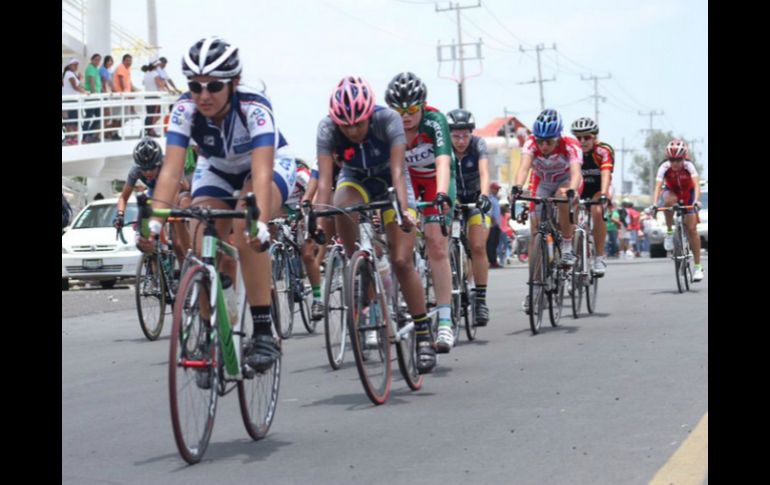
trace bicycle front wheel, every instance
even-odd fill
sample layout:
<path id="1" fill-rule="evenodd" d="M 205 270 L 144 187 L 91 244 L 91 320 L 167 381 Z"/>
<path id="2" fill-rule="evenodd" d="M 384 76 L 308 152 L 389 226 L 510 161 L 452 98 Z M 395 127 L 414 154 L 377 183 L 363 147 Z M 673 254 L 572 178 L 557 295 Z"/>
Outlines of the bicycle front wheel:
<path id="1" fill-rule="evenodd" d="M 348 276 L 349 280 L 347 291 L 348 324 L 352 347 L 360 379 L 367 395 L 374 404 L 382 404 L 387 401 L 391 386 L 390 345 L 387 318 L 384 314 L 387 308 L 384 296 L 376 293 L 375 266 L 365 251 L 357 251 L 351 259 Z"/>
<path id="2" fill-rule="evenodd" d="M 159 338 L 164 324 L 166 301 L 165 281 L 159 266 L 159 259 L 156 253 L 144 253 L 137 268 L 137 272 L 135 284 L 135 295 L 137 311 L 141 330 L 147 339 L 153 341 Z"/>
<path id="3" fill-rule="evenodd" d="M 345 271 L 345 261 L 341 246 L 333 246 L 327 257 L 325 267 L 324 296 L 324 330 L 327 356 L 332 369 L 338 370 L 342 365 L 346 348 L 347 332 L 347 327 L 345 323 L 345 293 L 344 289 Z"/>
<path id="4" fill-rule="evenodd" d="M 682 238 L 682 233 L 677 226 L 673 239 L 674 244 L 673 257 L 675 264 L 675 273 L 678 290 L 681 294 L 684 290 L 685 281 L 684 281 L 686 269 L 685 268 L 684 254 Z"/>
<path id="5" fill-rule="evenodd" d="M 450 250 L 449 254 L 450 260 L 450 266 L 452 278 L 451 312 L 452 322 L 452 327 L 454 338 L 454 345 L 456 346 L 459 340 L 460 328 L 460 323 L 462 319 L 462 303 L 463 299 L 462 294 L 462 279 L 464 278 L 463 271 L 462 262 L 460 258 L 462 253 L 459 245 L 454 239 L 450 244 Z"/>
<path id="6" fill-rule="evenodd" d="M 197 265 L 189 268 L 182 280 L 174 307 L 169 356 L 169 393 L 172 425 L 176 445 L 183 459 L 192 465 L 200 461 L 208 445 L 213 427 L 218 395 L 217 346 L 216 333 L 212 331 L 210 300 L 211 284 L 205 267 Z"/>
<path id="7" fill-rule="evenodd" d="M 275 415 L 280 384 L 281 370 L 281 356 L 279 356 L 271 368 L 263 372 L 256 372 L 251 378 L 244 374 L 244 379 L 240 380 L 237 387 L 242 418 L 247 432 L 252 439 L 257 440 L 264 438 L 268 432 Z M 251 339 L 253 330 L 251 323 L 251 315 L 248 306 L 245 301 L 241 313 L 241 327 L 244 333 L 241 343 L 241 361 L 243 361 L 243 356 L 247 351 L 247 346 Z M 277 292 L 273 289 L 271 293 L 271 315 L 275 323 L 279 315 L 277 296 Z"/>
<path id="8" fill-rule="evenodd" d="M 548 257 L 546 244 L 541 233 L 537 233 L 535 237 L 533 248 L 534 254 L 530 255 L 529 294 L 528 293 L 529 305 L 529 313 L 530 327 L 533 334 L 537 334 L 541 326 L 546 303 L 546 286 L 548 266 Z"/>
<path id="9" fill-rule="evenodd" d="M 552 290 L 549 294 L 549 316 L 552 327 L 558 326 L 563 310 L 563 304 L 565 292 L 566 280 L 568 276 L 567 272 L 562 268 L 560 264 L 555 264 L 551 270 L 552 286 Z M 555 261 L 561 261 L 560 254 L 560 248 L 556 247 L 553 249 L 557 255 Z"/>
<path id="10" fill-rule="evenodd" d="M 398 364 L 402 375 L 410 389 L 415 391 L 421 388 L 425 377 L 419 373 L 416 366 L 417 358 L 415 331 L 413 327 L 412 330 L 402 337 L 396 346 Z M 390 276 L 392 283 L 392 298 L 389 316 L 397 322 L 397 327 L 400 331 L 408 321 L 406 317 L 406 305 L 402 304 L 403 300 L 398 283 L 397 277 L 391 272 Z"/>

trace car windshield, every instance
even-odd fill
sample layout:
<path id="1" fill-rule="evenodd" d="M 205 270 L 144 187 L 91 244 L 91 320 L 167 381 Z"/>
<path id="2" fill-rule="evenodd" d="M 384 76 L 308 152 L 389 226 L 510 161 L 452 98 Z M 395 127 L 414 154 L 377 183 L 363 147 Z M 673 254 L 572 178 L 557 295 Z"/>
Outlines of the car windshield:
<path id="1" fill-rule="evenodd" d="M 112 227 L 117 211 L 117 205 L 100 204 L 88 206 L 80 215 L 74 224 L 73 229 Z M 124 220 L 131 223 L 137 219 L 137 207 L 135 202 L 127 204 Z"/>

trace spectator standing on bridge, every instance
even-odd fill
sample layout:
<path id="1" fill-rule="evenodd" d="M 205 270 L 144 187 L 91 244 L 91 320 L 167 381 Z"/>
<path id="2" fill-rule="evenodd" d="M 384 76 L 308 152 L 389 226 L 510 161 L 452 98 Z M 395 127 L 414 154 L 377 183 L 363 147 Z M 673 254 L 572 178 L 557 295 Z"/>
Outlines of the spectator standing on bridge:
<path id="1" fill-rule="evenodd" d="M 99 66 L 101 59 L 101 55 L 96 53 L 91 56 L 91 61 L 86 68 L 84 85 L 86 90 L 91 94 L 100 94 L 103 90 L 101 77 L 99 73 Z M 85 114 L 86 121 L 83 127 L 84 131 L 98 130 L 100 126 L 99 120 L 87 121 L 90 119 L 99 117 L 99 107 L 86 109 Z M 99 135 L 96 133 L 89 133 L 84 136 L 84 143 L 99 142 Z M 99 100 L 91 100 L 94 102 Z"/>
<path id="2" fill-rule="evenodd" d="M 62 95 L 68 95 L 87 94 L 87 92 L 81 85 L 81 81 L 77 71 L 79 62 L 77 58 L 71 58 L 64 68 L 62 75 Z M 79 111 L 77 107 L 74 109 L 63 111 L 62 119 L 69 120 L 77 120 Z M 66 133 L 71 133 L 77 130 L 77 121 L 64 123 Z M 77 137 L 68 135 L 62 143 L 69 145 L 77 144 Z"/>
<path id="3" fill-rule="evenodd" d="M 180 90 L 176 87 L 173 81 L 169 76 L 165 70 L 168 60 L 164 57 L 160 57 L 158 60 L 159 64 L 157 70 L 160 77 L 166 82 L 165 87 L 170 93 L 178 95 L 182 94 Z"/>
<path id="4" fill-rule="evenodd" d="M 113 77 L 113 84 L 114 92 L 119 93 L 128 93 L 138 91 L 138 89 L 132 84 L 130 68 L 133 60 L 131 54 L 125 54 L 122 59 L 122 63 L 117 68 Z M 121 106 L 114 109 L 117 116 L 124 116 L 129 114 L 133 114 L 133 108 Z M 122 124 L 122 119 L 115 120 L 115 126 L 119 128 Z"/>
<path id="5" fill-rule="evenodd" d="M 142 66 L 142 70 L 145 74 L 143 81 L 145 92 L 151 92 L 166 91 L 166 83 L 159 74 L 157 69 L 160 62 L 157 61 L 151 61 L 147 66 Z M 146 104 L 146 111 L 147 115 L 144 122 L 146 136 L 157 137 L 161 136 L 152 127 L 158 119 L 158 116 L 152 116 L 160 112 L 160 104 Z M 146 103 L 160 102 L 160 96 L 145 96 Z"/>
<path id="6" fill-rule="evenodd" d="M 102 93 L 110 93 L 114 92 L 111 69 L 114 63 L 114 61 L 111 55 L 105 55 L 102 66 L 98 69 L 102 84 Z M 114 123 L 109 117 L 111 116 L 111 109 L 106 107 L 103 110 L 105 120 L 104 123 L 105 130 L 112 128 Z M 106 131 L 105 136 L 106 139 L 114 139 L 117 137 L 117 133 L 113 131 Z"/>

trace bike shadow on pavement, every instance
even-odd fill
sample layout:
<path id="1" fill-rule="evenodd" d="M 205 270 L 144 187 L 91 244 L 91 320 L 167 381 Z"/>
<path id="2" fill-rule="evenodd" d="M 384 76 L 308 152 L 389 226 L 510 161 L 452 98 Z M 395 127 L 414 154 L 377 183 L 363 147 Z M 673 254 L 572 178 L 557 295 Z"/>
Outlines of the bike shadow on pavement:
<path id="1" fill-rule="evenodd" d="M 665 290 L 651 291 L 650 294 L 653 295 L 670 294 L 677 295 L 681 293 L 676 289 L 671 289 L 669 290 Z M 682 292 L 683 294 L 688 293 L 693 293 L 697 294 L 701 292 L 701 290 L 697 289 L 691 289 L 688 291 Z"/>
<path id="2" fill-rule="evenodd" d="M 138 344 L 142 343 L 146 343 L 151 344 L 154 342 L 166 341 L 170 339 L 170 335 L 164 335 L 166 336 L 161 336 L 157 339 L 155 341 L 151 341 L 144 337 L 132 338 L 116 339 L 112 342 L 119 343 L 125 343 L 125 342 Z"/>
<path id="3" fill-rule="evenodd" d="M 560 325 L 556 327 L 551 327 L 549 322 L 547 328 L 545 322 L 544 322 L 537 335 L 533 335 L 530 329 L 526 328 L 518 331 L 511 332 L 504 335 L 511 336 L 516 336 L 522 334 L 530 334 L 531 338 L 541 334 L 556 333 L 562 333 L 573 334 L 579 332 L 580 328 L 579 326 Z"/>

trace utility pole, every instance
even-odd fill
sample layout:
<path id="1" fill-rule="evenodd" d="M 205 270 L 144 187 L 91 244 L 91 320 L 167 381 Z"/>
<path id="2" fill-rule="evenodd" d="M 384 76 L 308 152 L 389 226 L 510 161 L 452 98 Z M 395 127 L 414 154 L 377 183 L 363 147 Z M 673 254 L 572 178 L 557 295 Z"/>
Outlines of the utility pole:
<path id="1" fill-rule="evenodd" d="M 691 158 L 694 158 L 695 152 L 696 154 L 695 147 L 696 143 L 703 143 L 706 141 L 702 138 L 698 138 L 700 139 L 695 139 L 689 140 L 685 139 L 685 141 L 689 147 L 690 149 L 690 153 L 694 156 Z"/>
<path id="2" fill-rule="evenodd" d="M 598 126 L 599 122 L 599 98 L 605 103 L 607 98 L 598 94 L 598 80 L 603 80 L 612 78 L 610 73 L 607 77 L 598 77 L 595 75 L 584 77 L 581 74 L 581 80 L 585 81 L 589 81 L 593 80 L 594 84 L 594 94 L 589 97 L 593 97 L 595 101 L 595 116 L 594 120 Z"/>
<path id="3" fill-rule="evenodd" d="M 625 140 L 626 139 L 622 138 L 622 149 L 618 150 L 621 154 L 621 195 L 625 195 L 631 191 L 626 189 L 625 174 L 625 153 L 632 153 L 637 150 L 632 148 L 626 149 L 625 146 Z"/>
<path id="4" fill-rule="evenodd" d="M 655 173 L 657 166 L 657 161 L 651 156 L 650 178 L 649 183 L 650 196 L 654 195 L 655 179 Z M 653 126 L 653 116 L 660 116 L 664 115 L 664 111 L 658 112 L 654 109 L 653 111 L 646 113 L 640 111 L 637 113 L 641 116 L 650 116 L 650 128 L 647 130 L 644 129 L 640 131 L 646 131 L 650 133 L 650 134 L 654 131 Z"/>
<path id="5" fill-rule="evenodd" d="M 537 56 L 538 72 L 538 77 L 530 81 L 517 83 L 521 85 L 524 84 L 528 84 L 539 83 L 541 110 L 544 110 L 545 103 L 544 100 L 543 87 L 543 83 L 548 82 L 554 81 L 557 79 L 555 77 L 548 79 L 542 79 L 541 63 L 540 52 L 544 50 L 550 50 L 548 49 L 556 50 L 556 45 L 547 48 L 541 43 L 533 49 L 524 49 L 523 47 L 519 46 L 520 51 L 524 53 L 528 51 L 536 51 Z"/>
<path id="6" fill-rule="evenodd" d="M 434 5 L 436 13 L 452 10 L 456 10 L 458 39 L 457 44 L 453 43 L 447 46 L 442 46 L 440 42 L 438 48 L 438 59 L 439 63 L 444 62 L 442 55 L 442 47 L 451 47 L 451 59 L 453 62 L 459 60 L 460 64 L 460 76 L 458 81 L 458 86 L 459 108 L 464 109 L 465 91 L 465 78 L 464 60 L 479 60 L 483 59 L 481 55 L 481 39 L 477 42 L 473 43 L 463 44 L 462 39 L 461 19 L 460 10 L 465 9 L 481 7 L 481 0 L 476 5 L 460 6 L 459 3 L 450 3 L 448 8 L 439 9 L 438 4 Z M 476 45 L 476 57 L 466 57 L 464 47 Z M 459 47 L 459 53 L 456 51 Z"/>

